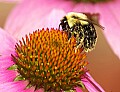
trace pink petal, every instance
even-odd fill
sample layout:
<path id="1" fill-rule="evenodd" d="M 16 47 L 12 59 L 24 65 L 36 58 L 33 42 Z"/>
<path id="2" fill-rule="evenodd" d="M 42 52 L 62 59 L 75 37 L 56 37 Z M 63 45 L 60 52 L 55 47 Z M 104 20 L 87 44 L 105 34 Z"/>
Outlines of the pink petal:
<path id="1" fill-rule="evenodd" d="M 119 11 L 120 9 L 119 4 L 120 2 L 111 2 L 111 3 L 104 5 L 101 4 L 96 7 L 96 11 L 98 11 L 101 15 L 101 23 L 105 28 L 104 32 L 103 30 L 105 36 L 111 47 L 117 56 L 120 58 L 120 30 L 119 32 L 120 28 L 120 20 L 119 16 L 120 12 Z"/>
<path id="2" fill-rule="evenodd" d="M 82 79 L 82 81 L 89 92 L 105 92 L 103 88 L 96 82 L 95 81 L 92 77 L 92 75 L 91 77 L 89 73 L 86 73 L 86 77 Z"/>
<path id="3" fill-rule="evenodd" d="M 6 32 L 2 29 L 0 27 L 0 40 L 1 44 L 0 49 L 0 55 L 6 55 L 10 54 L 10 56 L 13 52 L 14 53 L 15 44 L 15 40 Z"/>
<path id="4" fill-rule="evenodd" d="M 65 11 L 64 11 L 61 9 L 53 9 L 49 14 L 43 17 L 40 23 L 40 28 L 43 28 L 41 27 L 46 28 L 58 28 L 60 23 L 61 18 L 66 15 Z"/>
<path id="5" fill-rule="evenodd" d="M 23 81 L 20 81 L 16 82 L 9 82 L 0 84 L 0 91 L 3 92 L 24 92 L 24 88 L 27 86 L 28 82 Z M 33 90 L 32 92 L 34 92 Z"/>
<path id="6" fill-rule="evenodd" d="M 17 38 L 20 38 L 23 34 L 23 36 L 27 33 L 37 30 L 39 27 L 40 29 L 44 27 L 45 26 L 41 26 L 41 24 L 45 25 L 42 22 L 43 22 L 43 20 L 44 16 L 48 16 L 46 15 L 52 12 L 52 9 L 64 9 L 65 11 L 69 11 L 71 10 L 73 6 L 72 2 L 68 2 L 68 0 L 65 4 L 64 1 L 60 0 L 61 1 L 57 0 L 33 0 L 35 1 L 31 0 L 24 0 L 24 2 L 20 3 L 12 12 L 8 18 L 7 23 L 6 21 L 5 29 L 8 31 Z M 56 21 L 56 17 L 58 16 L 55 16 L 55 19 L 51 20 L 52 22 Z M 49 5 L 49 9 L 48 7 Z M 41 23 L 41 19 L 42 21 Z M 50 24 L 49 22 L 48 24 Z"/>
<path id="7" fill-rule="evenodd" d="M 78 87 L 75 88 L 76 92 L 84 92 Z"/>
<path id="8" fill-rule="evenodd" d="M 13 81 L 17 74 L 15 71 L 9 70 L 0 70 L 0 84 L 6 83 L 9 82 L 13 82 Z"/>
<path id="9" fill-rule="evenodd" d="M 15 77 L 16 77 L 17 73 L 15 71 L 11 70 L 7 70 L 8 68 L 9 67 L 15 63 L 11 60 L 11 55 L 3 55 L 1 56 L 0 57 L 0 84 L 3 83 L 8 82 L 12 82 Z"/>
<path id="10" fill-rule="evenodd" d="M 6 55 L 7 56 L 3 55 L 1 56 L 0 57 L 0 70 L 5 70 L 9 67 L 15 63 L 12 61 L 11 54 L 10 56 Z"/>

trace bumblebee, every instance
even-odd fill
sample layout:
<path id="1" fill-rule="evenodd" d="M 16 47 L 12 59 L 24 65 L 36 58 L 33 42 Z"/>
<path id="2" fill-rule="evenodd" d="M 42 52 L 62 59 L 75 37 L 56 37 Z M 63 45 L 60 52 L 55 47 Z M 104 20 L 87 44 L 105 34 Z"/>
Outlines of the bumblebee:
<path id="1" fill-rule="evenodd" d="M 87 14 L 83 13 L 70 12 L 60 20 L 59 28 L 59 30 L 61 26 L 62 28 L 62 30 L 66 32 L 68 35 L 68 39 L 69 39 L 73 36 L 76 38 L 77 48 L 79 47 L 83 47 L 86 53 L 87 52 L 88 52 L 94 49 L 96 45 L 97 39 L 97 35 L 96 30 L 94 26 L 95 25 L 99 26 L 99 27 L 103 28 L 102 26 L 91 20 L 87 13 L 85 13 Z"/>

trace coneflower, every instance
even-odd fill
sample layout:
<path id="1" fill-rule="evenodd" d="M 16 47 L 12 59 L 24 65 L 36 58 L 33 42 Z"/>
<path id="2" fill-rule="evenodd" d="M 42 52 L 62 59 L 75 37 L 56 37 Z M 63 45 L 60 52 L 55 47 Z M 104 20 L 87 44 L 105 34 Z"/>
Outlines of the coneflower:
<path id="1" fill-rule="evenodd" d="M 41 92 L 45 91 L 46 92 L 50 92 L 55 91 L 53 92 L 70 91 L 74 91 L 81 92 L 81 89 L 85 89 L 85 87 L 92 87 L 89 85 L 92 85 L 95 87 L 90 90 L 104 92 L 104 90 L 99 87 L 95 86 L 96 85 L 94 81 L 89 78 L 91 78 L 87 72 L 88 72 L 86 66 L 88 62 L 84 60 L 86 56 L 84 52 L 82 47 L 80 48 L 76 48 L 76 40 L 73 36 L 69 41 L 67 34 L 64 32 L 56 29 L 43 29 L 41 30 L 37 30 L 34 32 L 30 34 L 25 36 L 25 38 L 23 38 L 17 42 L 9 35 L 2 30 L 0 30 L 0 40 L 1 42 L 4 38 L 3 47 L 1 48 L 0 55 L 0 91 L 3 92 L 32 92 L 36 91 L 37 92 Z M 3 50 L 1 49 L 4 48 Z"/>

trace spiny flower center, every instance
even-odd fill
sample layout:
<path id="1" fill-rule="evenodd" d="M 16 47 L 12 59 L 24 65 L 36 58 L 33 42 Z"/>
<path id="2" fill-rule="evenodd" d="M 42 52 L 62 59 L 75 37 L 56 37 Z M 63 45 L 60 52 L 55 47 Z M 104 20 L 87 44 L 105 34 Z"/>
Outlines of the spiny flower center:
<path id="1" fill-rule="evenodd" d="M 85 53 L 81 52 L 84 50 L 81 48 L 76 49 L 76 40 L 73 36 L 68 42 L 68 39 L 67 34 L 62 31 L 51 29 L 52 30 L 46 29 L 48 30 L 41 29 L 43 30 L 38 30 L 34 32 L 28 36 L 26 34 L 26 39 L 22 38 L 22 41 L 19 41 L 19 44 L 16 44 L 15 48 L 16 52 L 16 55 L 12 55 L 14 61 L 17 66 L 17 70 L 20 76 L 22 76 L 24 79 L 29 81 L 29 85 L 35 86 L 37 88 L 35 89 L 44 88 L 45 91 L 54 91 L 58 92 L 63 90 L 65 91 L 74 89 L 74 87 L 79 86 L 80 86 L 81 78 L 86 71 L 85 67 L 87 64 L 88 63 L 83 60 L 86 56 Z"/>

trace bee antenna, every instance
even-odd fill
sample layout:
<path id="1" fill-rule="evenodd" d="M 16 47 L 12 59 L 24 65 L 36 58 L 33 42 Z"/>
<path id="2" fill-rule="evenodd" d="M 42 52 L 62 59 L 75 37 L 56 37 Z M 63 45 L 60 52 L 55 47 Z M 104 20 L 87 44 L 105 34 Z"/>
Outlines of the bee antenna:
<path id="1" fill-rule="evenodd" d="M 58 29 L 60 30 L 60 26 L 61 24 L 60 22 Z"/>

